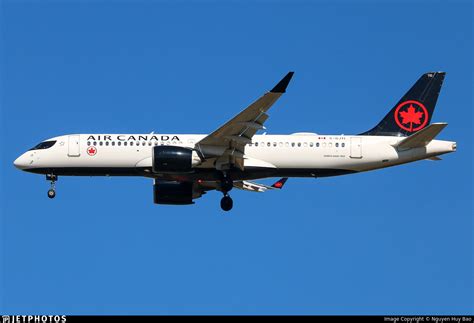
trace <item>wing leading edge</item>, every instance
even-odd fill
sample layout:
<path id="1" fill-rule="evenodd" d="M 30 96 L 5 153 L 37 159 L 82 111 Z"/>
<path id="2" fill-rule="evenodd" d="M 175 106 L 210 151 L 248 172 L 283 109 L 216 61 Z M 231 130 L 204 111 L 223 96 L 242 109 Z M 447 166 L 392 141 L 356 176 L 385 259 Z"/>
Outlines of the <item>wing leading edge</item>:
<path id="1" fill-rule="evenodd" d="M 221 170 L 225 170 L 235 166 L 242 170 L 244 169 L 244 149 L 246 144 L 250 143 L 252 138 L 258 130 L 265 129 L 263 125 L 268 118 L 267 112 L 274 103 L 285 93 L 294 72 L 289 72 L 274 88 L 255 101 L 236 116 L 196 144 L 196 148 L 202 155 L 206 159 L 216 158 L 215 164 L 217 169 Z"/>

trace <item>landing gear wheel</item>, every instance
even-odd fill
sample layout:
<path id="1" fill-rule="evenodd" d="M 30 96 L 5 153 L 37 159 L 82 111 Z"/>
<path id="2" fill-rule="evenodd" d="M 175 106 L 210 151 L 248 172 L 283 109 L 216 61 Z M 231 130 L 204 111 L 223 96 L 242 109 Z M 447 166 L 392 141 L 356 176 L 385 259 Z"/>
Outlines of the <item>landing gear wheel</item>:
<path id="1" fill-rule="evenodd" d="M 53 189 L 49 189 L 51 190 L 48 190 L 47 194 L 50 199 L 54 198 L 56 195 L 55 190 Z"/>
<path id="2" fill-rule="evenodd" d="M 230 211 L 232 209 L 233 205 L 233 201 L 231 197 L 227 195 L 225 195 L 221 200 L 221 202 L 220 202 L 222 210 L 226 211 Z"/>
<path id="3" fill-rule="evenodd" d="M 47 180 L 50 181 L 51 181 L 51 186 L 47 193 L 48 197 L 51 199 L 53 199 L 56 195 L 55 188 L 55 184 L 57 180 L 58 179 L 56 175 L 52 174 L 47 174 L 46 177 Z"/>

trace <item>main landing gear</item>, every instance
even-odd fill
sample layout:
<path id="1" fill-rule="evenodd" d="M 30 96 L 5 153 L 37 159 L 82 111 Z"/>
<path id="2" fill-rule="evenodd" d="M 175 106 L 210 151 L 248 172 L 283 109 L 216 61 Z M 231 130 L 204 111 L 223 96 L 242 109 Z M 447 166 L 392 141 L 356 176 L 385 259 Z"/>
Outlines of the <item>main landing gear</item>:
<path id="1" fill-rule="evenodd" d="M 233 205 L 233 201 L 231 197 L 227 194 L 225 194 L 223 198 L 222 198 L 220 203 L 222 210 L 226 211 L 230 211 L 232 209 Z"/>
<path id="2" fill-rule="evenodd" d="M 52 174 L 48 174 L 47 176 L 46 174 L 46 180 L 51 181 L 51 186 L 47 193 L 48 197 L 51 199 L 53 199 L 56 195 L 55 188 L 55 184 L 57 180 L 57 176 Z"/>
<path id="3" fill-rule="evenodd" d="M 222 199 L 221 200 L 220 205 L 223 211 L 229 211 L 232 209 L 233 205 L 233 201 L 231 197 L 230 197 L 228 193 L 233 187 L 233 182 L 231 178 L 230 178 L 226 175 L 224 175 L 221 181 L 221 191 L 222 191 L 224 195 Z"/>

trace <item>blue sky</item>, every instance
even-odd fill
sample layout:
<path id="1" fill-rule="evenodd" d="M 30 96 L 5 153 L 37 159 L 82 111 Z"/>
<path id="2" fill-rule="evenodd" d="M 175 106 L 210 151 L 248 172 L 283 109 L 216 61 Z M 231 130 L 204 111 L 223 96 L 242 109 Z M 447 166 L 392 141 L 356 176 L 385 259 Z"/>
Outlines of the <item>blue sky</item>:
<path id="1" fill-rule="evenodd" d="M 189 2 L 133 1 L 3 1 L 0 8 L 1 164 L 1 313 L 107 314 L 448 314 L 473 313 L 472 166 L 473 129 L 472 100 L 473 8 L 470 2 L 417 1 L 396 2 L 330 1 Z M 448 74 L 432 120 L 450 123 L 438 138 L 458 141 L 458 152 L 444 156 L 441 162 L 424 161 L 369 173 L 322 179 L 290 179 L 283 191 L 260 194 L 233 191 L 234 209 L 226 215 L 219 208 L 220 193 L 209 193 L 192 206 L 176 207 L 153 205 L 151 180 L 142 178 L 59 178 L 56 200 L 47 199 L 48 184 L 42 176 L 17 171 L 11 163 L 19 154 L 46 138 L 69 133 L 209 133 L 269 89 L 291 69 L 296 72 L 285 96 L 272 108 L 267 128 L 271 134 L 311 131 L 326 134 L 349 134 L 365 131 L 377 123 L 423 72 L 443 70 Z"/>

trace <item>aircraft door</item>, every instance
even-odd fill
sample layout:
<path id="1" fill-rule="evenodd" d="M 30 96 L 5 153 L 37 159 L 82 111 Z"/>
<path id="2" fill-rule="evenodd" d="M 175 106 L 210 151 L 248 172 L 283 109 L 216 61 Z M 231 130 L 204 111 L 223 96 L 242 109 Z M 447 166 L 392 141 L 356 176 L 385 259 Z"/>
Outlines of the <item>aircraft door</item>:
<path id="1" fill-rule="evenodd" d="M 362 149 L 361 138 L 353 137 L 352 137 L 350 141 L 351 142 L 350 153 L 350 157 L 353 158 L 362 158 Z"/>
<path id="2" fill-rule="evenodd" d="M 68 156 L 71 157 L 76 157 L 80 156 L 80 136 L 78 135 L 70 135 L 68 141 Z"/>

